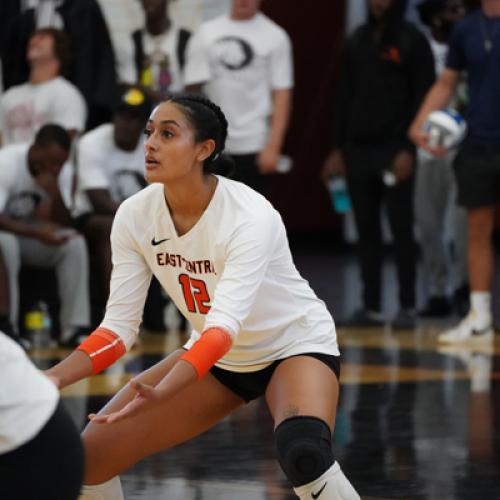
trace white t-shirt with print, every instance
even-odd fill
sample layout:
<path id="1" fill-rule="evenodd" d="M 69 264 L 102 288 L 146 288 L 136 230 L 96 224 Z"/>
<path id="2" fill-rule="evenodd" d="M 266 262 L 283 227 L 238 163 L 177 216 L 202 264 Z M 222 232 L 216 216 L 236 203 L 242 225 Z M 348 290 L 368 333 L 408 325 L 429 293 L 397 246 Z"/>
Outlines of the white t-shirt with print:
<path id="1" fill-rule="evenodd" d="M 41 187 L 37 185 L 29 170 L 28 161 L 28 150 L 30 146 L 26 144 L 14 144 L 0 149 L 0 211 L 13 218 L 26 221 L 36 219 L 36 209 L 42 201 L 46 200 L 49 196 Z M 72 193 L 73 166 L 68 161 L 63 167 L 58 178 L 58 184 L 63 201 L 67 207 L 71 207 Z"/>
<path id="2" fill-rule="evenodd" d="M 68 130 L 73 129 L 80 131 L 84 130 L 87 113 L 86 105 L 83 97 L 79 90 L 71 83 L 62 77 L 57 77 L 49 81 L 38 84 L 25 83 L 8 89 L 0 98 L 0 116 L 2 140 L 4 145 L 9 144 L 31 142 L 39 128 L 44 125 L 50 123 L 58 124 Z"/>
<path id="3" fill-rule="evenodd" d="M 35 367 L 21 348 L 4 334 L 0 331 L 0 378 L 2 382 L 0 386 L 0 454 L 6 453 L 13 450 L 34 438 L 47 422 L 53 414 L 59 401 L 59 392 L 53 383 Z"/>
<path id="4" fill-rule="evenodd" d="M 179 36 L 179 28 L 175 26 L 171 26 L 169 30 L 165 33 L 157 36 L 153 36 L 145 31 L 143 33 L 143 47 L 145 58 L 150 61 L 148 74 L 150 74 L 151 82 L 140 81 L 157 91 L 177 93 L 183 90 L 184 84 L 179 63 L 177 51 Z"/>
<path id="5" fill-rule="evenodd" d="M 284 30 L 263 14 L 259 13 L 250 20 L 236 21 L 227 16 L 222 16 L 202 24 L 199 30 L 189 41 L 185 72 L 185 85 L 204 83 L 204 92 L 222 108 L 228 119 L 229 131 L 226 149 L 229 153 L 241 154 L 258 152 L 266 145 L 269 128 L 269 119 L 272 109 L 272 90 L 293 88 L 293 76 L 291 44 L 288 36 Z"/>
<path id="6" fill-rule="evenodd" d="M 85 191 L 95 189 L 108 189 L 113 200 L 120 203 L 146 186 L 144 178 L 144 152 L 143 141 L 139 140 L 134 151 L 125 151 L 117 147 L 114 140 L 112 124 L 104 124 L 82 135 L 77 146 L 77 189 L 73 216 L 77 216 L 94 211 Z"/>
<path id="7" fill-rule="evenodd" d="M 278 359 L 306 352 L 314 352 L 339 355 L 334 323 L 325 305 L 314 293 L 297 271 L 292 259 L 284 226 L 279 214 L 266 199 L 242 183 L 218 177 L 218 185 L 208 206 L 193 228 L 183 235 L 178 236 L 166 203 L 162 184 L 154 184 L 123 202 L 116 214 L 111 236 L 113 269 L 110 296 L 102 325 L 120 336 L 128 349 L 132 346 L 136 338 L 152 273 L 156 276 L 168 295 L 194 328 L 186 347 L 190 347 L 206 328 L 221 327 L 230 333 L 234 342 L 230 351 L 216 365 L 231 371 L 253 371 L 261 369 Z"/>

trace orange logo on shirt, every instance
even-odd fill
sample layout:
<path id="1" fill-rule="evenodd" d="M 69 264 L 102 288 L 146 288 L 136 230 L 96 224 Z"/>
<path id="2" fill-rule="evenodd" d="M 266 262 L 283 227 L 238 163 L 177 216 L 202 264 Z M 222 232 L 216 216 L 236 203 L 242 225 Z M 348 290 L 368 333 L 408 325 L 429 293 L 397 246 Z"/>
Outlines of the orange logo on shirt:
<path id="1" fill-rule="evenodd" d="M 382 57 L 385 61 L 386 60 L 390 61 L 396 64 L 400 64 L 401 62 L 401 55 L 399 49 L 396 47 L 386 47 L 383 52 Z"/>

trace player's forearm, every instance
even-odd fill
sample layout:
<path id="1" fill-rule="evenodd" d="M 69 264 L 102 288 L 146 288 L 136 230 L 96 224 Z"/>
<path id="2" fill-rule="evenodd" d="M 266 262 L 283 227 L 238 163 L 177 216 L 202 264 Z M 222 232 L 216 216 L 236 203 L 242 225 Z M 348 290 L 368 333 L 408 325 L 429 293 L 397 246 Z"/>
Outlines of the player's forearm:
<path id="1" fill-rule="evenodd" d="M 0 215 L 0 229 L 11 233 L 30 238 L 37 238 L 37 227 L 23 222 L 12 219 L 5 215 Z"/>
<path id="2" fill-rule="evenodd" d="M 76 349 L 73 353 L 53 367 L 46 371 L 46 374 L 54 378 L 58 381 L 58 387 L 63 388 L 91 375 L 93 367 L 89 356 L 84 352 Z"/>
<path id="3" fill-rule="evenodd" d="M 186 387 L 192 383 L 206 375 L 212 366 L 231 348 L 232 342 L 231 335 L 226 331 L 220 328 L 209 328 L 203 332 L 200 338 L 193 345 L 177 362 L 172 369 L 155 388 L 158 392 L 159 400 L 165 400 L 169 399 Z"/>
<path id="4" fill-rule="evenodd" d="M 189 363 L 183 360 L 178 360 L 172 369 L 159 383 L 156 387 L 160 400 L 168 400 L 174 396 L 186 387 L 197 380 L 197 373 L 194 367 Z"/>
<path id="5" fill-rule="evenodd" d="M 419 128 L 422 126 L 430 112 L 439 109 L 441 109 L 447 106 L 455 92 L 455 87 L 446 81 L 441 79 L 440 78 L 433 86 L 425 98 L 414 120 L 413 125 Z"/>
<path id="6" fill-rule="evenodd" d="M 282 147 L 289 122 L 291 109 L 291 90 L 287 89 L 273 90 L 273 109 L 271 117 L 270 129 L 266 146 L 274 149 L 279 152 Z"/>

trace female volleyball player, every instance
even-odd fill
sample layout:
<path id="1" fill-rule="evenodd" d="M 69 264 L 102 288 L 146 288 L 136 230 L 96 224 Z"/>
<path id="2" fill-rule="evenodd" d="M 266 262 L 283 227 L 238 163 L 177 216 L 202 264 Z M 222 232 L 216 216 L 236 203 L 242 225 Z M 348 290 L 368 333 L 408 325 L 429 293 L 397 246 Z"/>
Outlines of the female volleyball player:
<path id="1" fill-rule="evenodd" d="M 207 430 L 244 403 L 264 394 L 274 420 L 277 454 L 282 467 L 300 499 L 343 500 L 360 499 L 333 457 L 331 441 L 339 390 L 339 355 L 334 324 L 323 302 L 318 299 L 293 264 L 282 219 L 266 199 L 243 184 L 209 173 L 226 161 L 221 157 L 227 133 L 227 120 L 218 106 L 200 96 L 178 95 L 159 105 L 153 112 L 145 130 L 145 177 L 151 185 L 121 204 L 112 229 L 113 268 L 110 296 L 105 317 L 99 328 L 68 357 L 48 372 L 63 387 L 109 366 L 132 346 L 137 334 L 152 272 L 195 329 L 187 345 L 132 380 L 91 421 L 83 433 L 87 464 L 84 499 L 123 499 L 118 474 L 152 453 L 177 445 Z"/>

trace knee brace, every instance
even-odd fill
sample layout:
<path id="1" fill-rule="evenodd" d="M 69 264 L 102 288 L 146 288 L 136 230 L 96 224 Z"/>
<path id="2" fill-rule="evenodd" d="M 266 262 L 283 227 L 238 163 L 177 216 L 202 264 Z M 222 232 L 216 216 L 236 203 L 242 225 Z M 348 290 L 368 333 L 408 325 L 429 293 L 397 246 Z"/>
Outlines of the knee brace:
<path id="1" fill-rule="evenodd" d="M 320 476 L 332 466 L 334 458 L 331 446 L 331 432 L 329 426 L 319 418 L 307 416 L 297 416 L 285 420 L 279 424 L 275 431 L 275 439 L 279 462 L 284 472 L 294 487 L 300 486 L 309 483 Z"/>

